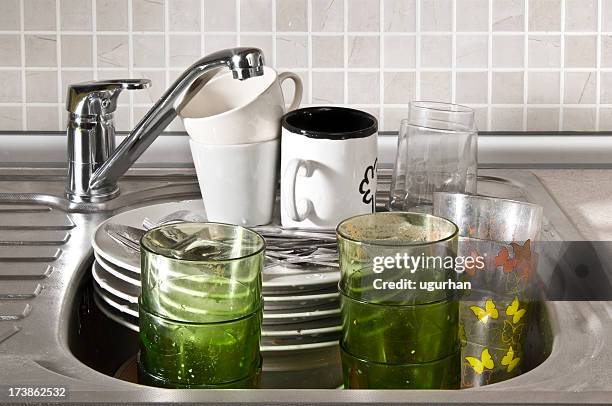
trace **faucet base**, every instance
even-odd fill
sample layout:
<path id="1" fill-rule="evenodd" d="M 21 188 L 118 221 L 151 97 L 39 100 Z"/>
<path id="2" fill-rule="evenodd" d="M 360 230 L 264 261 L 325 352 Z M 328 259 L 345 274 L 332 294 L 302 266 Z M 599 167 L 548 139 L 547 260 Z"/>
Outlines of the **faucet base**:
<path id="1" fill-rule="evenodd" d="M 76 203 L 97 203 L 107 201 L 114 198 L 120 194 L 119 187 L 115 186 L 113 187 L 99 190 L 91 191 L 86 194 L 77 194 L 70 191 L 66 189 L 66 196 L 69 201 Z"/>

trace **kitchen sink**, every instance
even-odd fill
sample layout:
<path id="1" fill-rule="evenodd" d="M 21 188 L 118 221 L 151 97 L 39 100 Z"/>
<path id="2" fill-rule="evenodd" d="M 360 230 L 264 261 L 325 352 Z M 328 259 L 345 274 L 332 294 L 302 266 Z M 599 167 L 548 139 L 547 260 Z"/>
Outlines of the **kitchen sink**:
<path id="1" fill-rule="evenodd" d="M 65 170 L 45 168 L 0 168 L 0 369 L 0 382 L 6 386 L 61 386 L 67 388 L 68 400 L 76 402 L 158 402 L 169 401 L 304 404 L 396 403 L 417 402 L 528 404 L 532 403 L 605 402 L 612 399 L 612 303 L 604 301 L 580 301 L 560 300 L 539 302 L 527 336 L 526 372 L 513 379 L 485 387 L 454 391 L 354 391 L 323 389 L 275 389 L 273 380 L 263 379 L 265 388 L 258 390 L 168 390 L 143 386 L 113 377 L 137 351 L 137 334 L 109 319 L 94 305 L 90 269 L 93 259 L 89 238 L 99 223 L 122 211 L 151 204 L 198 197 L 199 192 L 193 168 L 138 168 L 130 170 L 120 183 L 122 193 L 118 198 L 102 203 L 73 204 L 64 199 Z M 545 214 L 544 239 L 559 242 L 553 258 L 545 258 L 539 277 L 543 296 L 551 286 L 571 286 L 574 268 L 585 263 L 582 237 L 534 175 L 525 170 L 488 170 L 480 172 L 479 193 L 529 201 L 543 205 Z M 388 191 L 389 169 L 381 169 L 379 176 L 381 188 L 378 198 L 382 204 Z M 0 401 L 6 396 L 0 387 Z M 556 259 L 563 257 L 562 266 Z"/>

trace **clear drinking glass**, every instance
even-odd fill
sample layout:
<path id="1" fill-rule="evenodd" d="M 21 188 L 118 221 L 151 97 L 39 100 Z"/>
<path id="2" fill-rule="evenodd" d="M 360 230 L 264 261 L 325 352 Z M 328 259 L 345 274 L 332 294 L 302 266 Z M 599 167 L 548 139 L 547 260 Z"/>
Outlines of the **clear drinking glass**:
<path id="1" fill-rule="evenodd" d="M 459 349 L 458 328 L 458 305 L 454 288 L 420 289 L 420 284 L 440 283 L 457 280 L 455 269 L 446 267 L 435 258 L 455 261 L 457 245 L 457 227 L 451 222 L 442 218 L 420 213 L 391 212 L 370 214 L 353 217 L 341 222 L 337 229 L 341 278 L 340 282 L 343 335 L 341 343 L 345 384 L 347 388 L 424 388 L 445 388 L 459 381 L 458 375 L 459 367 L 457 354 Z M 449 367 L 448 362 L 436 362 L 449 357 L 457 361 L 455 367 Z M 408 279 L 416 284 L 416 290 L 406 286 Z M 420 258 L 420 263 L 410 265 L 410 258 Z M 455 371 L 453 379 L 448 379 L 447 371 Z M 394 257 L 400 261 L 392 264 Z"/>
<path id="2" fill-rule="evenodd" d="M 534 276 L 537 271 L 537 255 L 534 249 L 542 224 L 542 207 L 529 203 L 497 198 L 440 192 L 434 194 L 433 213 L 457 223 L 460 236 L 458 256 L 484 257 L 484 267 L 480 269 L 468 269 L 461 277 L 472 283 L 472 289 L 464 294 L 459 305 L 462 367 L 462 387 L 480 386 L 509 379 L 521 373 L 521 368 L 525 358 L 525 340 L 534 303 L 538 300 Z"/>
<path id="3" fill-rule="evenodd" d="M 171 388 L 227 388 L 252 387 L 258 380 L 261 367 L 260 342 L 263 306 L 261 273 L 264 259 L 265 242 L 260 235 L 243 227 L 216 223 L 181 223 L 156 228 L 146 233 L 141 241 L 141 279 L 142 291 L 139 301 L 139 322 L 140 332 L 139 375 L 142 383 Z"/>
<path id="4" fill-rule="evenodd" d="M 477 130 L 475 126 L 473 109 L 460 105 L 434 102 L 416 101 L 410 103 L 408 119 L 401 122 L 398 140 L 398 147 L 391 185 L 388 207 L 390 211 L 414 211 L 431 213 L 433 192 L 442 191 L 472 194 L 476 193 L 477 168 Z"/>

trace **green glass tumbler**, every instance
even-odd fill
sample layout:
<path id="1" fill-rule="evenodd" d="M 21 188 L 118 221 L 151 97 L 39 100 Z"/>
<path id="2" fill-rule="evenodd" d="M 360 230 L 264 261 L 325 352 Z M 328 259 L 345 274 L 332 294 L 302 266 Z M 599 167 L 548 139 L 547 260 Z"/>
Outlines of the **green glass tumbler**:
<path id="1" fill-rule="evenodd" d="M 341 352 L 344 382 L 344 388 L 349 389 L 458 389 L 460 384 L 460 352 L 458 351 L 442 359 L 424 363 L 401 364 L 381 363 L 373 362 L 353 355 L 341 347 Z"/>
<path id="2" fill-rule="evenodd" d="M 342 340 L 345 381 L 347 387 L 399 389 L 418 388 L 449 388 L 459 381 L 459 310 L 456 290 L 460 280 L 455 268 L 458 228 L 451 222 L 439 217 L 421 213 L 392 212 L 362 215 L 345 220 L 337 227 L 341 275 L 339 286 L 342 296 L 343 335 Z M 452 379 L 446 378 L 448 373 L 452 374 Z M 444 369 L 437 370 L 443 363 Z"/>
<path id="3" fill-rule="evenodd" d="M 146 233 L 141 240 L 141 278 L 142 290 L 140 302 L 151 313 L 173 320 L 197 323 L 203 323 L 232 320 L 258 311 L 262 304 L 262 280 L 261 274 L 264 259 L 265 241 L 259 234 L 243 227 L 217 223 L 180 223 L 156 228 Z"/>
<path id="4" fill-rule="evenodd" d="M 141 239 L 141 279 L 142 291 L 139 301 L 140 352 L 139 357 L 140 375 L 144 382 L 157 386 L 182 388 L 235 387 L 252 387 L 261 366 L 260 343 L 263 305 L 261 274 L 264 258 L 265 242 L 260 235 L 243 227 L 216 223 L 181 223 L 159 227 L 148 232 Z"/>

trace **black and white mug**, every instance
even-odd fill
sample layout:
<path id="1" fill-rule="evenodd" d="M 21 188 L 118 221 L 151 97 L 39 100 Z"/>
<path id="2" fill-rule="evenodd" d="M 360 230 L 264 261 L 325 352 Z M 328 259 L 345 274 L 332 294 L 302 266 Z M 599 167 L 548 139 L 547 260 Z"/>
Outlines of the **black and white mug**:
<path id="1" fill-rule="evenodd" d="M 334 229 L 340 221 L 352 216 L 374 212 L 375 208 L 378 122 L 375 117 L 363 111 L 338 107 L 312 107 L 295 110 L 284 115 L 282 119 L 281 163 L 281 222 L 284 227 Z"/>

